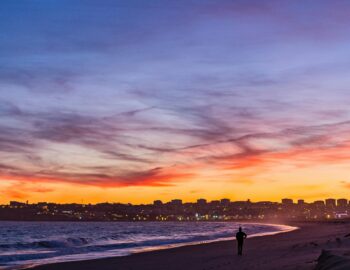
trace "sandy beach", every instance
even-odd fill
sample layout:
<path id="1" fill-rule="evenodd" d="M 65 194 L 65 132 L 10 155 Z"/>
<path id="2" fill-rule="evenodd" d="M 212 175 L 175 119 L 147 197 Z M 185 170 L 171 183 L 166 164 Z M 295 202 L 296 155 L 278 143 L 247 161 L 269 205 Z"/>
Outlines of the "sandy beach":
<path id="1" fill-rule="evenodd" d="M 124 257 L 120 257 L 45 265 L 31 268 L 37 270 L 55 270 L 61 269 L 70 270 L 89 269 L 110 270 L 120 269 L 127 270 L 155 270 L 160 269 L 175 270 L 182 269 L 203 270 L 216 269 L 220 270 L 239 269 L 260 269 L 264 270 L 273 269 L 299 269 L 303 270 L 312 269 L 324 270 L 329 269 L 350 269 L 346 257 L 350 252 L 350 237 L 346 237 L 350 232 L 350 222 L 342 222 L 319 222 L 291 224 L 300 228 L 294 231 L 270 236 L 266 236 L 247 239 L 244 248 L 244 253 L 242 257 L 236 256 L 236 241 L 227 241 L 204 244 L 140 253 Z"/>

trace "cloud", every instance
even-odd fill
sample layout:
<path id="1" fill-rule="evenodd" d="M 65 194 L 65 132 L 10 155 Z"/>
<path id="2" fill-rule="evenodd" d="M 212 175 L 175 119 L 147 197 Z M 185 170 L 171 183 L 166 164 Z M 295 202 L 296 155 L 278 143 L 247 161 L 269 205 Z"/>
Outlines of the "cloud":
<path id="1" fill-rule="evenodd" d="M 6 187 L 1 189 L 0 194 L 2 194 L 2 196 L 7 196 L 14 199 L 28 199 L 31 193 L 39 193 L 43 194 L 52 192 L 55 190 L 54 189 L 42 186 L 35 183 L 34 184 L 25 180 L 21 181 L 14 180 L 9 183 L 11 184 Z"/>
<path id="2" fill-rule="evenodd" d="M 1 176 L 31 182 L 62 182 L 102 187 L 145 186 L 159 186 L 174 185 L 182 179 L 194 178 L 208 167 L 213 168 L 218 175 L 240 172 L 250 184 L 251 176 L 285 162 L 299 168 L 316 164 L 332 164 L 348 160 L 349 135 L 347 76 L 349 65 L 346 61 L 347 35 L 346 19 L 350 11 L 349 5 L 342 1 L 331 5 L 324 1 L 317 5 L 310 3 L 303 4 L 253 1 L 249 4 L 245 1 L 181 1 L 174 3 L 155 2 L 142 4 L 114 2 L 75 4 L 67 11 L 63 3 L 5 4 L 8 8 L 0 28 L 0 55 L 3 61 L 0 71 L 0 163 Z"/>
<path id="3" fill-rule="evenodd" d="M 27 112 L 7 103 L 2 110 L 4 114 L 24 123 L 21 128 L 14 128 L 2 125 L 4 131 L 0 136 L 0 154 L 4 157 L 5 153 L 19 154 L 20 161 L 15 168 L 6 158 L 0 168 L 2 177 L 32 181 L 62 182 L 91 185 L 103 187 L 144 186 L 166 186 L 193 176 L 198 169 L 209 165 L 225 170 L 250 170 L 258 172 L 261 167 L 270 167 L 286 160 L 293 160 L 294 166 L 302 166 L 316 162 L 326 162 L 349 158 L 342 149 L 347 149 L 346 135 L 350 128 L 349 121 L 307 126 L 297 126 L 276 131 L 250 132 L 250 128 L 232 125 L 224 119 L 220 119 L 210 107 L 194 107 L 183 110 L 190 120 L 191 125 L 188 129 L 181 126 L 166 127 L 156 126 L 144 115 L 151 113 L 152 117 L 157 109 L 153 107 L 132 110 L 107 116 L 87 115 L 71 112 L 56 111 L 48 112 Z M 53 142 L 62 145 L 75 145 L 96 151 L 99 161 L 115 160 L 116 165 L 94 166 L 74 165 L 61 167 L 59 163 L 54 166 L 38 154 L 48 148 Z M 246 108 L 233 108 L 242 122 L 245 118 L 258 126 L 260 119 L 252 112 L 248 113 Z M 175 146 L 173 142 L 164 145 L 167 135 L 188 138 L 188 142 Z M 196 165 L 197 169 L 174 171 L 170 168 L 175 164 L 185 164 L 189 167 Z M 157 135 L 160 140 L 147 144 L 143 133 Z M 127 167 L 118 165 L 118 161 L 127 163 Z M 162 168 L 154 167 L 161 164 Z"/>
<path id="4" fill-rule="evenodd" d="M 345 147 L 346 133 L 350 128 L 349 121 L 293 127 L 278 129 L 279 121 L 269 120 L 275 130 L 262 129 L 259 133 L 261 121 L 260 110 L 242 106 L 238 107 L 234 106 L 219 109 L 211 105 L 189 106 L 180 104 L 160 109 L 159 104 L 107 115 L 94 115 L 62 110 L 41 112 L 24 110 L 6 101 L 1 107 L 1 113 L 24 124 L 15 128 L 1 124 L 4 131 L 0 136 L 0 148 L 3 153 L 18 153 L 21 157 L 17 168 L 7 166 L 7 160 L 1 168 L 2 176 L 31 181 L 62 182 L 107 187 L 140 186 L 167 186 L 192 176 L 202 167 L 211 166 L 227 171 L 249 170 L 255 173 L 259 172 L 261 167 L 268 168 L 286 160 L 293 160 L 294 166 L 302 166 L 316 162 L 327 162 L 331 159 L 341 158 L 332 149 Z M 115 165 L 93 166 L 78 165 L 60 166 L 59 162 L 53 166 L 38 153 L 47 149 L 52 143 L 57 143 L 63 147 L 73 145 L 96 151 L 99 164 L 103 161 L 115 161 Z M 170 121 L 185 120 L 184 124 L 168 125 L 161 121 L 154 119 L 160 112 L 177 116 Z M 197 169 L 174 171 L 170 170 L 174 164 L 185 164 L 189 167 L 196 165 Z M 147 140 L 147 136 L 151 136 L 157 140 Z M 174 139 L 182 139 L 176 144 Z M 243 124 L 237 125 L 233 120 Z M 30 159 L 24 160 L 26 154 Z M 231 122 L 226 116 L 230 115 Z M 162 166 L 161 170 L 155 166 Z M 117 165 L 121 162 L 126 165 Z M 171 140 L 166 139 L 171 135 Z"/>
<path id="5" fill-rule="evenodd" d="M 193 172 L 179 171 L 173 168 L 153 168 L 149 170 L 141 171 L 122 171 L 115 172 L 108 167 L 93 168 L 96 173 L 86 173 L 80 172 L 76 173 L 70 172 L 63 172 L 44 170 L 33 173 L 17 168 L 7 168 L 7 166 L 0 166 L 0 177 L 12 182 L 29 183 L 65 183 L 94 186 L 106 188 L 107 187 L 147 186 L 158 187 L 167 186 L 171 186 L 175 183 L 182 182 L 189 178 L 194 176 Z M 52 190 L 45 190 L 41 188 L 36 189 L 32 188 L 26 190 L 33 192 L 40 192 L 41 189 L 44 192 L 48 192 Z"/>
<path id="6" fill-rule="evenodd" d="M 37 67 L 33 66 L 25 68 L 18 68 L 10 66 L 5 67 L 0 69 L 0 85 L 5 88 L 12 88 L 13 86 L 22 87 L 22 89 L 27 91 L 33 94 L 43 94 L 64 93 L 66 94 L 74 90 L 72 86 L 71 82 L 78 77 L 80 73 L 72 70 L 70 71 L 57 67 Z M 46 90 L 50 88 L 50 91 Z"/>

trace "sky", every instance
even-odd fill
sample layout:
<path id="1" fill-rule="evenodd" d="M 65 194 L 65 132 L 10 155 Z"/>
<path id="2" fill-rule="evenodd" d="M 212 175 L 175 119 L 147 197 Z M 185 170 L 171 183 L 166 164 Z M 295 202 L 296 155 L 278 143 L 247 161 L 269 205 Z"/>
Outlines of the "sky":
<path id="1" fill-rule="evenodd" d="M 350 1 L 301 1 L 176 0 L 119 1 L 97 0 L 38 0 L 24 1 L 2 0 L 0 4 L 0 204 L 12 200 L 36 202 L 41 201 L 91 203 L 106 202 L 149 203 L 156 199 L 167 201 L 176 198 L 194 202 L 197 198 L 243 200 L 279 200 L 285 197 L 310 201 L 332 197 L 350 198 L 350 88 L 350 29 L 348 24 Z"/>

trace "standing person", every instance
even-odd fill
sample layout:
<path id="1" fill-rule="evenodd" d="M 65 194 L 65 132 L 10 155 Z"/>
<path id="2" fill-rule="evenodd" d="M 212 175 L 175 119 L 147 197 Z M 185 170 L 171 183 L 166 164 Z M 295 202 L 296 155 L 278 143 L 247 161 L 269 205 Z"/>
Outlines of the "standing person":
<path id="1" fill-rule="evenodd" d="M 244 232 L 243 232 L 241 227 L 239 227 L 239 231 L 236 234 L 236 238 L 238 246 L 238 255 L 242 255 L 243 245 L 244 239 L 248 238 L 247 237 L 247 234 Z"/>

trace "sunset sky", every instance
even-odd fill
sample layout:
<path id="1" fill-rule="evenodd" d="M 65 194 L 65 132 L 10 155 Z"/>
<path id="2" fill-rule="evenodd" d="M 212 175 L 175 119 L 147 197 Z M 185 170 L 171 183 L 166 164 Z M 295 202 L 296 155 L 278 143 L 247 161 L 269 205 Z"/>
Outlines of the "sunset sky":
<path id="1" fill-rule="evenodd" d="M 227 197 L 233 200 L 279 200 L 284 197 L 304 198 L 308 201 L 330 197 L 350 197 L 350 1 L 249 1 L 179 0 L 107 1 L 41 0 L 24 1 L 2 0 L 0 4 L 0 203 L 16 200 L 92 203 L 101 202 L 149 203 L 156 199 L 169 200 L 177 198 L 192 201 L 203 197 L 209 200 Z"/>

